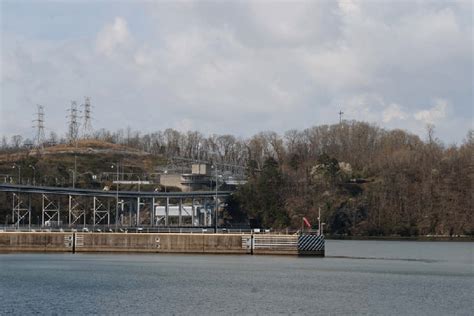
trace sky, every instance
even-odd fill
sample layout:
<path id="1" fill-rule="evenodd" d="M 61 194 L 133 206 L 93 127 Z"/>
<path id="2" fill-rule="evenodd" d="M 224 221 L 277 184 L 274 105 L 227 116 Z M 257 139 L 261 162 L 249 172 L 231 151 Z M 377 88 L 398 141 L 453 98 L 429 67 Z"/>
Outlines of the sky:
<path id="1" fill-rule="evenodd" d="M 21 135 L 34 138 L 33 122 L 37 104 L 44 105 L 46 134 L 52 131 L 63 135 L 67 129 L 67 110 L 73 100 L 82 105 L 85 95 L 91 98 L 94 129 L 104 128 L 114 130 L 130 127 L 143 133 L 172 128 L 182 131 L 197 130 L 205 134 L 232 134 L 243 137 L 270 130 L 282 133 L 291 129 L 302 129 L 317 125 L 338 123 L 340 109 L 344 119 L 365 121 L 387 129 L 403 129 L 424 137 L 427 124 L 434 124 L 437 137 L 448 144 L 461 143 L 473 125 L 473 49 L 473 1 L 359 1 L 355 0 L 319 1 L 49 1 L 0 0 L 0 136 Z"/>

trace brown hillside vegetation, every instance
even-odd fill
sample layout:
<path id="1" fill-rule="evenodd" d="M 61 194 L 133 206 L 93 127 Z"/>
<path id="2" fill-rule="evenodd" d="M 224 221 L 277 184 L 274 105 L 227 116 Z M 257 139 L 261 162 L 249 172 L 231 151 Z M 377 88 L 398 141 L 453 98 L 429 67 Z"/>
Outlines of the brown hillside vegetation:
<path id="1" fill-rule="evenodd" d="M 98 140 L 78 140 L 77 145 L 65 144 L 60 144 L 42 149 L 43 150 L 33 149 L 20 151 L 16 151 L 9 153 L 0 153 L 0 163 L 7 162 L 15 162 L 19 161 L 25 157 L 34 156 L 44 156 L 64 154 L 93 155 L 99 154 L 112 155 L 143 156 L 148 156 L 149 153 L 133 148 L 122 145 L 107 142 Z"/>
<path id="2" fill-rule="evenodd" d="M 229 166 L 238 165 L 243 166 L 249 182 L 240 188 L 228 203 L 224 217 L 231 222 L 242 222 L 249 219 L 261 227 L 282 228 L 287 227 L 300 228 L 303 215 L 316 224 L 319 208 L 328 233 L 343 235 L 411 236 L 424 235 L 473 235 L 474 132 L 470 131 L 460 144 L 446 146 L 435 137 L 433 126 L 428 127 L 425 139 L 402 130 L 386 130 L 366 122 L 345 121 L 341 124 L 316 126 L 302 130 L 291 130 L 281 135 L 274 132 L 262 132 L 245 139 L 229 135 L 215 135 L 205 136 L 195 130 L 184 133 L 171 129 L 142 135 L 138 132 L 120 130 L 114 133 L 104 130 L 96 131 L 93 141 L 81 141 L 77 149 L 66 144 L 48 148 L 42 153 L 21 149 L 17 142 L 3 146 L 0 158 L 0 174 L 16 175 L 12 168 L 13 162 L 21 165 L 22 178 L 31 180 L 33 171 L 28 165 L 36 166 L 37 178 L 49 184 L 59 183 L 65 185 L 72 183 L 70 171 L 77 156 L 77 171 L 83 175 L 78 178 L 78 186 L 88 185 L 87 175 L 111 173 L 110 163 L 121 162 L 127 171 L 149 173 L 169 158 L 178 157 L 194 160 L 216 161 Z"/>
<path id="3" fill-rule="evenodd" d="M 110 167 L 114 164 L 120 163 L 121 173 L 148 174 L 153 173 L 156 166 L 164 164 L 167 160 L 160 156 L 155 156 L 138 149 L 99 140 L 79 140 L 77 145 L 61 144 L 45 148 L 41 150 L 33 149 L 18 150 L 0 154 L 0 175 L 10 175 L 10 181 L 18 182 L 18 165 L 21 169 L 21 182 L 32 184 L 34 175 L 38 184 L 51 185 L 70 186 L 72 181 L 72 171 L 76 166 L 77 176 L 77 186 L 82 187 L 100 185 L 100 183 L 94 183 L 91 178 L 94 175 L 104 179 L 111 180 L 111 175 L 105 178 L 102 176 L 116 172 Z"/>

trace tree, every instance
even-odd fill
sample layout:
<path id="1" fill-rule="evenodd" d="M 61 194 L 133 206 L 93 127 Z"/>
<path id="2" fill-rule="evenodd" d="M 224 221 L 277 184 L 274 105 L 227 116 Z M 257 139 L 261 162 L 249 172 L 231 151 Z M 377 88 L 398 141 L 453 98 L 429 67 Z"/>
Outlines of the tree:
<path id="1" fill-rule="evenodd" d="M 22 145 L 23 137 L 20 135 L 14 135 L 13 137 L 12 135 L 11 142 L 12 146 L 16 149 L 20 148 L 21 143 Z"/>
<path id="2" fill-rule="evenodd" d="M 285 208 L 285 198 L 284 194 L 285 184 L 285 180 L 277 162 L 274 158 L 269 157 L 265 161 L 261 173 L 257 174 L 255 178 L 251 178 L 248 183 L 240 188 L 237 194 L 237 200 L 240 204 L 242 209 L 246 211 L 250 218 L 254 219 L 263 226 L 277 228 L 286 227 L 289 223 L 289 218 Z"/>

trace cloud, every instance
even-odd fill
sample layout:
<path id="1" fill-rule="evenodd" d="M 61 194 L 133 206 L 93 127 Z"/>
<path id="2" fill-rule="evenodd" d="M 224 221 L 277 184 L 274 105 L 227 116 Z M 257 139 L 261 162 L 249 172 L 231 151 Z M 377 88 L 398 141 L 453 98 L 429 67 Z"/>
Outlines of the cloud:
<path id="1" fill-rule="evenodd" d="M 431 108 L 429 110 L 425 110 L 419 111 L 414 114 L 414 118 L 419 121 L 423 122 L 427 124 L 433 124 L 438 122 L 446 117 L 446 111 L 448 107 L 448 103 L 446 100 L 442 99 L 438 99 L 434 100 L 435 105 Z"/>
<path id="2" fill-rule="evenodd" d="M 323 1 L 301 1 L 296 4 L 267 2 L 132 2 L 107 4 L 106 13 L 83 16 L 95 26 L 90 34 L 81 34 L 79 25 L 74 24 L 59 30 L 56 24 L 47 32 L 61 32 L 61 36 L 44 38 L 21 33 L 23 29 L 36 27 L 18 10 L 10 20 L 8 31 L 2 30 L 1 112 L 0 133 L 8 134 L 29 131 L 31 116 L 25 117 L 23 123 L 12 124 L 19 107 L 33 114 L 36 103 L 46 104 L 47 123 L 65 133 L 65 110 L 71 100 L 90 96 L 94 105 L 94 126 L 116 129 L 126 125 L 148 131 L 170 127 L 193 128 L 210 133 L 234 133 L 245 137 L 261 130 L 274 130 L 280 133 L 290 129 L 337 122 L 339 109 L 345 113 L 344 119 L 374 122 L 389 128 L 402 128 L 418 133 L 420 122 L 436 122 L 438 131 L 445 131 L 444 140 L 461 140 L 469 126 L 463 113 L 471 113 L 473 72 L 472 7 L 459 2 L 394 2 L 389 4 L 372 1 Z M 57 12 L 69 12 L 65 4 L 57 3 Z M 447 128 L 455 120 L 462 122 L 458 129 Z M 435 103 L 427 110 L 426 103 L 436 99 Z"/>
<path id="3" fill-rule="evenodd" d="M 108 56 L 113 55 L 116 50 L 122 47 L 126 47 L 129 43 L 131 39 L 130 31 L 129 31 L 127 22 L 124 18 L 120 17 L 115 17 L 113 23 L 107 25 L 98 33 L 96 41 L 96 47 L 99 52 Z"/>
<path id="4" fill-rule="evenodd" d="M 387 107 L 386 107 L 382 114 L 382 122 L 387 123 L 388 123 L 394 120 L 405 120 L 406 118 L 406 114 L 401 108 L 398 104 L 391 104 Z"/>
<path id="5" fill-rule="evenodd" d="M 338 6 L 343 14 L 348 15 L 355 15 L 359 13 L 360 11 L 359 5 L 358 5 L 357 1 L 353 0 L 339 0 L 338 2 L 337 0 Z"/>

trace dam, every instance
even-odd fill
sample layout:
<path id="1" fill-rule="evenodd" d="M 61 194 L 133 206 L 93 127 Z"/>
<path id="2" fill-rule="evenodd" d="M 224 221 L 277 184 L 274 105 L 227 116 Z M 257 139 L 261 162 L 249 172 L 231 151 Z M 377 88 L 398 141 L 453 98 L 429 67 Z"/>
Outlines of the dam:
<path id="1" fill-rule="evenodd" d="M 225 191 L 164 192 L 107 191 L 87 189 L 0 184 L 0 191 L 10 193 L 12 200 L 12 224 L 0 232 L 0 252 L 112 252 L 135 253 L 165 253 L 226 254 L 324 256 L 324 236 L 310 233 L 302 234 L 277 234 L 266 231 L 262 233 L 248 230 L 244 232 L 231 232 L 224 228 L 218 226 L 218 209 L 232 192 Z M 34 212 L 32 206 L 33 197 L 41 207 Z"/>
<path id="2" fill-rule="evenodd" d="M 106 252 L 135 253 L 173 253 L 206 254 L 279 255 L 310 256 L 325 256 L 325 245 L 324 236 L 307 234 L 293 235 L 263 234 L 241 234 L 225 233 L 221 234 L 187 233 L 114 233 L 80 232 L 0 232 L 0 252 L 50 252 L 89 253 Z"/>

